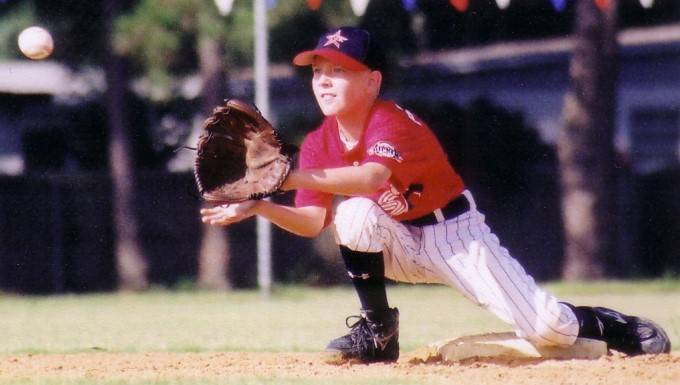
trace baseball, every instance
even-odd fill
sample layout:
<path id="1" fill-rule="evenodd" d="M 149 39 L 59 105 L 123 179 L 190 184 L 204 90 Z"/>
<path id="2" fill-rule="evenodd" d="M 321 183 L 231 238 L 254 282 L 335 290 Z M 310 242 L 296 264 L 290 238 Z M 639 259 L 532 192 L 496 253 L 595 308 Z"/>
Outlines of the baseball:
<path id="1" fill-rule="evenodd" d="M 18 39 L 18 45 L 23 54 L 30 59 L 39 60 L 48 57 L 52 52 L 54 45 L 52 37 L 46 29 L 36 26 L 28 27 L 20 33 Z"/>

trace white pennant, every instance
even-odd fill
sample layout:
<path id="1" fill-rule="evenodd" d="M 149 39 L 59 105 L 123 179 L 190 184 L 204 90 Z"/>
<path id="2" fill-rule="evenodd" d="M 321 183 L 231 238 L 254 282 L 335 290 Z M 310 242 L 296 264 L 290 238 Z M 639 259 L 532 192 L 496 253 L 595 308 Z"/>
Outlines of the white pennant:
<path id="1" fill-rule="evenodd" d="M 355 15 L 359 17 L 363 16 L 366 10 L 369 0 L 350 0 L 350 4 L 353 11 Z"/>
<path id="2" fill-rule="evenodd" d="M 217 5 L 218 11 L 222 16 L 226 16 L 230 14 L 232 10 L 234 0 L 214 0 L 216 7 Z"/>
<path id="3" fill-rule="evenodd" d="M 652 7 L 654 2 L 654 0 L 640 0 L 641 5 L 645 8 L 647 9 Z"/>
<path id="4" fill-rule="evenodd" d="M 509 5 L 510 4 L 510 0 L 496 0 L 496 2 L 499 8 L 502 10 L 506 9 Z"/>

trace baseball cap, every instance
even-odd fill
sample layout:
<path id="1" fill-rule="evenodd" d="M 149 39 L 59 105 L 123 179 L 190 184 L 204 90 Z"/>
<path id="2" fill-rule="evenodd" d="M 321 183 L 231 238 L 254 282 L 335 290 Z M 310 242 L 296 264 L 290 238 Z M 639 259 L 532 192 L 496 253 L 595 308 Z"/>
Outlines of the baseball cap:
<path id="1" fill-rule="evenodd" d="M 344 26 L 328 32 L 320 37 L 316 46 L 313 50 L 304 51 L 296 55 L 293 60 L 294 64 L 300 66 L 307 66 L 313 63 L 314 57 L 319 56 L 348 69 L 356 71 L 370 69 L 377 69 L 372 62 L 372 57 L 371 53 L 372 47 L 370 34 L 366 30 L 356 27 Z"/>

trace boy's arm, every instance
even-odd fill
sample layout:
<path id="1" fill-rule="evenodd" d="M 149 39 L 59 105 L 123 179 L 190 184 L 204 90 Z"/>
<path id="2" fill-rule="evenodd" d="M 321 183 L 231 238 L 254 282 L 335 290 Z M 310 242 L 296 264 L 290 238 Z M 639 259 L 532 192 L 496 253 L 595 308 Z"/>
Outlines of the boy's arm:
<path id="1" fill-rule="evenodd" d="M 260 215 L 283 229 L 298 235 L 308 237 L 313 237 L 319 234 L 323 228 L 326 215 L 326 209 L 318 206 L 292 207 L 275 204 L 269 201 L 250 201 L 234 204 L 218 206 L 201 210 L 202 222 L 214 225 L 224 226 L 241 221 L 254 215 Z M 351 196 L 356 195 L 371 194 L 384 185 L 391 175 L 390 169 L 382 164 L 371 162 L 359 166 L 341 167 L 337 168 L 296 170 L 292 171 L 281 189 L 285 190 L 304 189 L 315 190 L 333 194 Z"/>
<path id="2" fill-rule="evenodd" d="M 295 234 L 306 237 L 313 237 L 319 234 L 324 226 L 324 221 L 326 214 L 326 209 L 321 207 L 314 206 L 298 207 L 292 207 L 273 203 L 269 201 L 258 201 L 254 209 L 255 214 L 262 216 L 283 229 Z"/>
<path id="3" fill-rule="evenodd" d="M 283 229 L 298 235 L 308 237 L 313 237 L 319 234 L 323 228 L 326 211 L 325 208 L 313 206 L 301 207 L 297 208 L 276 204 L 265 200 L 260 201 L 249 201 L 233 204 L 216 206 L 211 208 L 205 208 L 200 211 L 203 223 L 207 223 L 218 226 L 227 226 L 233 223 L 237 223 L 254 215 L 260 215 Z"/>
<path id="4" fill-rule="evenodd" d="M 391 175 L 391 170 L 387 167 L 381 164 L 373 162 L 369 162 L 359 166 L 353 166 L 323 169 L 308 169 L 302 170 L 298 169 L 291 172 L 281 188 L 285 190 L 306 189 L 341 195 L 349 196 L 370 194 L 374 192 L 384 185 Z"/>

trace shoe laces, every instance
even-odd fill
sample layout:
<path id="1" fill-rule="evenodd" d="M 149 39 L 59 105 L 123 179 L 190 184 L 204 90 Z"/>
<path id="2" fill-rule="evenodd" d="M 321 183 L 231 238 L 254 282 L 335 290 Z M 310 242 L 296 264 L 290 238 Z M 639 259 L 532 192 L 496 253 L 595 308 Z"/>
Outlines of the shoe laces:
<path id="1" fill-rule="evenodd" d="M 396 332 L 390 333 L 390 335 L 383 336 L 376 330 L 379 326 L 377 324 L 368 320 L 365 316 L 357 315 L 346 317 L 346 326 L 351 329 L 350 335 L 354 348 L 358 349 L 362 351 L 368 349 L 368 341 L 371 341 L 374 349 L 384 350 L 389 340 L 393 337 Z M 350 320 L 355 319 L 357 320 L 350 325 Z M 374 328 L 370 324 L 378 326 Z"/>
<path id="2" fill-rule="evenodd" d="M 346 318 L 345 322 L 347 327 L 350 328 L 350 337 L 354 348 L 364 352 L 368 347 L 368 342 L 371 341 L 375 348 L 377 346 L 375 333 L 369 325 L 369 321 L 365 317 L 358 315 L 354 315 Z M 356 320 L 354 323 L 350 324 L 350 320 Z"/>

